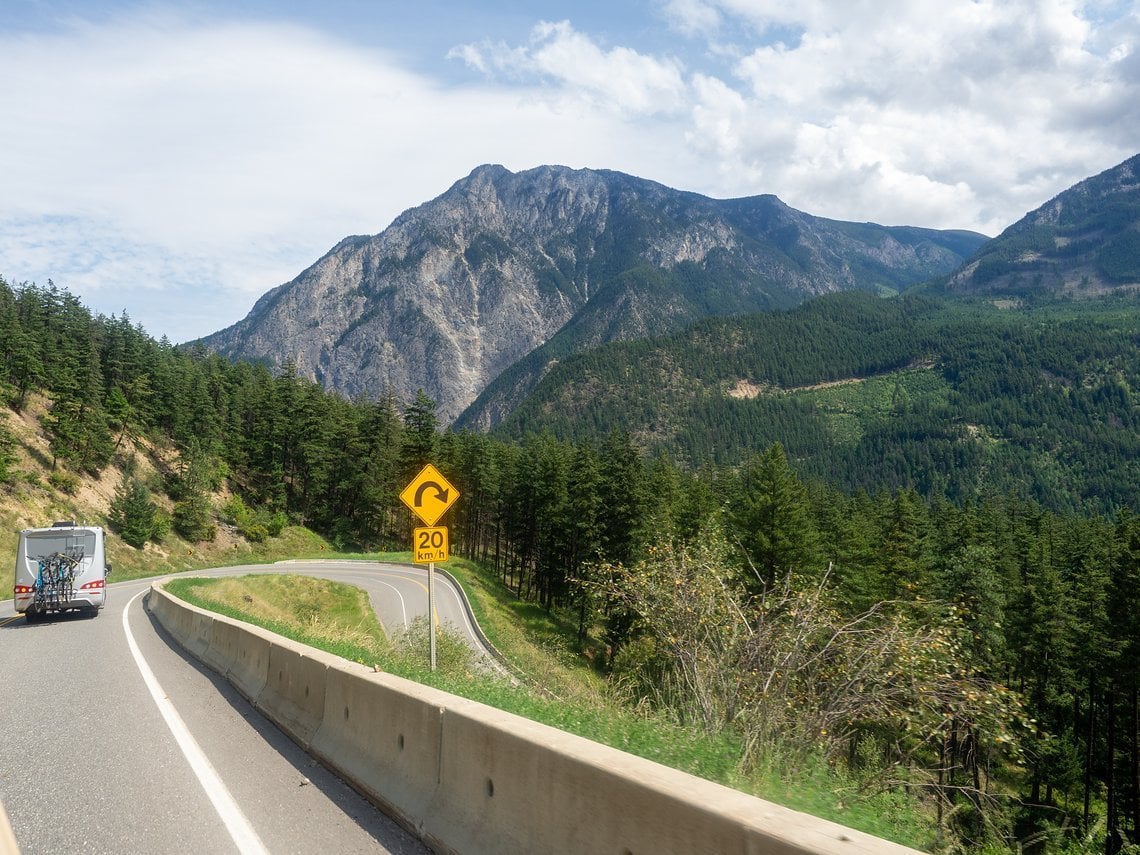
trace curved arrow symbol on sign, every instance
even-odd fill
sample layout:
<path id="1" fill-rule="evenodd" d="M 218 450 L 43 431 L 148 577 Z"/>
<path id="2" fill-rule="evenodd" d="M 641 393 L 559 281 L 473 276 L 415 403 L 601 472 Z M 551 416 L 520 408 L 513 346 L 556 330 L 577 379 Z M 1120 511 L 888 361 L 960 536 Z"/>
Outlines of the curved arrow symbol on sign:
<path id="1" fill-rule="evenodd" d="M 434 526 L 439 517 L 458 499 L 460 494 L 433 465 L 427 464 L 400 494 L 401 501 L 422 520 L 429 526 Z"/>
<path id="2" fill-rule="evenodd" d="M 423 507 L 423 496 L 426 489 L 431 488 L 435 488 L 436 497 L 439 502 L 447 504 L 449 496 L 449 490 L 434 481 L 426 481 L 421 483 L 415 492 L 414 499 L 414 503 L 415 507 Z"/>

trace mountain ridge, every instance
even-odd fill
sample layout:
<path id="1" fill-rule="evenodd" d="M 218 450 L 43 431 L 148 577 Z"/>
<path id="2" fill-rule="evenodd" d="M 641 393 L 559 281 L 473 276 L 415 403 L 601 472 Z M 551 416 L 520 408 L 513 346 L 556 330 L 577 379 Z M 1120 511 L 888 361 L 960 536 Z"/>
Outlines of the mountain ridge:
<path id="1" fill-rule="evenodd" d="M 379 234 L 346 237 L 294 279 L 266 292 L 243 320 L 196 342 L 227 357 L 262 361 L 279 368 L 290 362 L 299 374 L 350 397 L 377 398 L 389 393 L 407 401 L 421 388 L 438 403 L 440 420 L 451 424 L 505 372 L 514 371 L 478 409 L 465 415 L 465 424 L 487 428 L 525 396 L 556 357 L 588 347 L 677 329 L 701 317 L 790 307 L 819 294 L 853 289 L 897 291 L 936 275 L 946 275 L 987 239 L 973 233 L 833 221 L 794 210 L 772 195 L 718 200 L 614 171 L 545 166 L 514 173 L 499 165 L 482 165 L 434 199 L 404 212 Z"/>
<path id="2" fill-rule="evenodd" d="M 1117 165 L 1074 185 L 1025 215 L 984 246 L 946 281 L 945 291 L 952 295 L 995 294 L 1048 294 L 1056 296 L 1083 297 L 1096 296 L 1123 288 L 1140 289 L 1140 153 Z"/>

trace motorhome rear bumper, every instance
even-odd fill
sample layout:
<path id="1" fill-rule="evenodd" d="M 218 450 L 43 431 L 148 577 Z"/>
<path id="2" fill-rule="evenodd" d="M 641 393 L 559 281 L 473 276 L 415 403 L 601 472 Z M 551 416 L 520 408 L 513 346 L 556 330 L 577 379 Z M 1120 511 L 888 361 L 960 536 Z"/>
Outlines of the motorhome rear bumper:
<path id="1" fill-rule="evenodd" d="M 52 606 L 48 611 L 61 611 L 77 609 L 101 609 L 106 603 L 106 594 L 104 590 L 88 592 L 77 592 L 73 598 L 57 606 Z M 14 610 L 18 613 L 25 613 L 34 602 L 34 594 L 16 593 L 14 597 Z"/>

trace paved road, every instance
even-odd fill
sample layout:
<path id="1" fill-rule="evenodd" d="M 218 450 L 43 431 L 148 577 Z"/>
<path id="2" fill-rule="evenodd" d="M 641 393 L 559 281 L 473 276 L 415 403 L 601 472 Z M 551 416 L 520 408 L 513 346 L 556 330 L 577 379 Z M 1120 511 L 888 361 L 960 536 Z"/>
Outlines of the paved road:
<path id="1" fill-rule="evenodd" d="M 97 618 L 61 616 L 37 625 L 15 616 L 11 599 L 0 603 L 0 795 L 23 853 L 224 853 L 228 852 L 319 853 L 421 853 L 427 850 L 348 787 L 310 759 L 225 682 L 181 652 L 142 608 L 141 597 L 151 579 L 110 584 L 108 605 Z M 246 572 L 301 572 L 355 584 L 368 591 L 383 622 L 392 630 L 426 612 L 426 576 L 421 568 L 353 562 L 297 563 L 207 571 L 206 575 L 231 575 Z M 473 634 L 455 592 L 437 575 L 436 594 L 438 619 Z"/>
<path id="2" fill-rule="evenodd" d="M 272 566 L 272 572 L 300 572 L 296 568 L 301 565 L 306 575 L 326 578 L 360 587 L 369 594 L 374 610 L 390 634 L 407 627 L 416 616 L 427 614 L 428 583 L 426 567 L 355 561 L 307 561 L 302 562 L 283 562 Z M 491 658 L 484 649 L 467 613 L 460 595 L 441 573 L 435 573 L 435 608 L 437 624 L 459 634 L 479 656 Z M 261 566 L 256 568 L 244 568 L 245 572 L 260 572 L 266 568 Z"/>

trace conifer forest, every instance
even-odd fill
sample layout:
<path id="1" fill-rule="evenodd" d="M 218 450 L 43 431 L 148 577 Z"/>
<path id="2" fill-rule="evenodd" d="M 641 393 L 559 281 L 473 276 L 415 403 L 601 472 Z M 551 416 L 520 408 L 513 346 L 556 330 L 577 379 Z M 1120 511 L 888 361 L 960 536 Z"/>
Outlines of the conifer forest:
<path id="1" fill-rule="evenodd" d="M 596 668 L 634 704 L 646 704 L 689 726 L 739 736 L 743 769 L 773 755 L 822 759 L 874 788 L 898 790 L 928 805 L 946 850 L 1115 851 L 1140 844 L 1140 327 L 1140 305 L 1117 299 L 1086 310 L 1069 304 L 990 314 L 938 300 L 841 295 L 785 313 L 706 321 L 675 337 L 568 359 L 495 433 L 454 430 L 440 424 L 430 398 L 346 400 L 297 375 L 152 338 L 126 317 L 94 315 L 63 289 L 0 282 L 0 374 L 6 406 L 18 414 L 40 401 L 56 486 L 93 474 L 141 449 L 161 450 L 161 484 L 126 472 L 106 522 L 135 548 L 174 529 L 188 540 L 208 540 L 222 517 L 255 541 L 297 524 L 316 530 L 346 551 L 407 550 L 412 520 L 397 495 L 424 463 L 433 462 L 464 496 L 446 517 L 453 552 L 490 567 L 515 596 L 572 618 Z M 887 403 L 836 415 L 834 380 L 890 377 Z M 664 352 L 685 382 L 631 385 L 623 364 L 658 365 Z M 810 395 L 712 396 L 733 378 Z M 0 481 L 17 478 L 12 435 L 0 433 Z M 168 516 L 153 501 L 160 489 L 174 502 Z"/>

